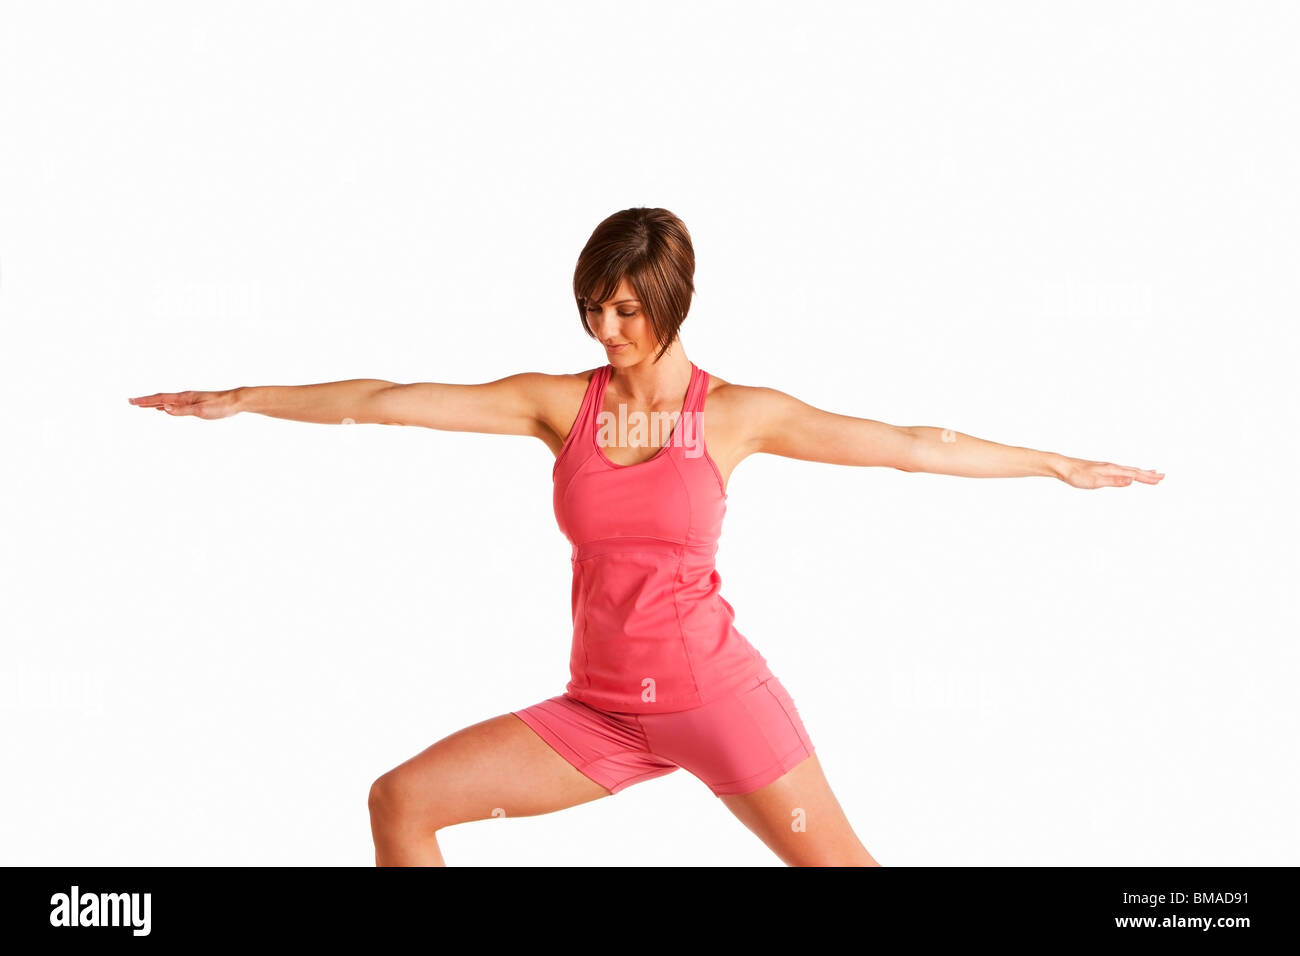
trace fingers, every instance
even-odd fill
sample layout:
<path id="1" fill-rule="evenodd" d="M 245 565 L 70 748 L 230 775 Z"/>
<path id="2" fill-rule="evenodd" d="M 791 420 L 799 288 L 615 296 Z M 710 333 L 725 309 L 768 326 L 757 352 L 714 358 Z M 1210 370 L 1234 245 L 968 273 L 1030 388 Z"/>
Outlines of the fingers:
<path id="1" fill-rule="evenodd" d="M 1101 471 L 1104 485 L 1122 487 L 1130 485 L 1134 480 L 1144 483 L 1153 485 L 1157 484 L 1163 479 L 1164 473 L 1149 469 L 1142 469 L 1105 463 Z"/>
<path id="2" fill-rule="evenodd" d="M 1164 474 L 1151 469 L 1140 469 L 1128 467 L 1124 467 L 1122 470 L 1127 476 L 1134 480 L 1149 484 L 1158 484 L 1160 480 L 1164 478 Z"/>
<path id="3" fill-rule="evenodd" d="M 1107 463 L 1098 463 L 1091 471 L 1089 477 L 1091 481 L 1091 487 L 1095 488 L 1116 486 L 1122 487 L 1131 483 L 1132 477 L 1128 474 L 1129 470 L 1120 466 L 1111 465 Z"/>
<path id="4" fill-rule="evenodd" d="M 175 415 L 193 415 L 201 405 L 200 394 L 192 392 L 180 393 L 159 393 L 127 399 L 129 403 L 138 407 L 154 408 Z"/>
<path id="5" fill-rule="evenodd" d="M 139 407 L 152 408 L 175 415 L 181 415 L 190 414 L 196 406 L 195 404 L 181 401 L 178 393 L 160 393 L 153 395 L 127 399 L 130 403 Z"/>
<path id="6" fill-rule="evenodd" d="M 141 407 L 158 407 L 166 403 L 176 404 L 178 397 L 178 393 L 156 393 L 154 394 L 128 399 L 129 403 Z"/>

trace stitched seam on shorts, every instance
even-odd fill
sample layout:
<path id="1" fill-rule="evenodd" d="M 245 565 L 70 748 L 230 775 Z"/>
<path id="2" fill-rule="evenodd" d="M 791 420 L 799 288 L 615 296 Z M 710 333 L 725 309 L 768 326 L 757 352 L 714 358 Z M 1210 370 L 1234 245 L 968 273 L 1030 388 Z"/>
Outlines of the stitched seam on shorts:
<path id="1" fill-rule="evenodd" d="M 581 769 L 579 763 L 581 757 L 562 736 L 547 723 L 530 712 L 526 718 L 520 710 L 510 712 L 528 726 L 553 750 L 577 769 Z"/>
<path id="2" fill-rule="evenodd" d="M 590 760 L 582 761 L 581 756 L 561 737 L 551 728 L 547 727 L 548 732 L 555 737 L 554 741 L 545 737 L 541 738 L 547 743 L 564 759 L 577 770 L 589 779 L 601 786 L 611 791 L 618 783 L 611 784 L 594 776 L 590 770 L 606 756 L 597 757 Z"/>
<path id="3" fill-rule="evenodd" d="M 646 779 L 672 772 L 680 768 L 676 765 L 670 768 L 661 767 L 633 777 L 623 780 L 618 783 L 620 789 Z"/>
<path id="4" fill-rule="evenodd" d="M 793 732 L 802 745 L 804 734 L 801 733 L 793 718 L 787 709 L 785 702 L 770 688 L 770 681 L 764 681 L 763 686 L 776 701 L 787 718 Z"/>
<path id="5" fill-rule="evenodd" d="M 789 723 L 797 742 L 796 746 L 784 754 L 778 754 L 768 734 L 762 733 L 764 741 L 767 745 L 773 759 L 762 771 L 739 778 L 713 785 L 714 790 L 726 788 L 746 783 L 750 780 L 760 777 L 769 772 L 773 766 L 782 765 L 793 754 L 801 750 L 808 749 L 804 743 L 804 736 L 799 733 L 783 701 L 774 693 L 769 685 L 775 676 L 762 680 L 761 685 L 773 698 Z"/>
<path id="6" fill-rule="evenodd" d="M 780 757 L 776 759 L 761 771 L 750 774 L 744 777 L 714 784 L 712 789 L 723 789 L 746 783 L 751 780 L 763 777 L 770 772 L 773 766 L 785 766 L 786 760 L 802 751 L 811 756 L 812 750 L 801 742 L 799 744 Z"/>
<path id="7" fill-rule="evenodd" d="M 641 715 L 637 714 L 632 714 L 633 718 L 637 726 L 641 739 L 642 752 L 658 759 L 667 761 L 674 764 L 680 768 L 680 764 L 655 750 L 650 740 Z"/>
<path id="8" fill-rule="evenodd" d="M 574 767 L 594 781 L 612 791 L 617 787 L 622 787 L 638 781 L 644 777 L 653 775 L 655 771 L 651 771 L 634 777 L 609 783 L 597 779 L 592 774 L 591 770 L 603 761 L 609 760 L 616 756 L 637 752 L 628 749 L 622 750 L 615 754 L 602 754 L 584 762 L 579 763 L 580 758 L 567 742 L 561 738 L 560 742 L 574 754 L 574 758 L 566 758 Z M 647 744 L 639 716 L 633 715 L 641 734 L 643 744 Z M 603 712 L 598 709 L 579 701 L 580 705 L 594 711 L 603 716 Z M 646 745 L 642 752 L 651 753 Z M 660 757 L 656 753 L 650 755 Z M 561 751 L 562 756 L 566 755 Z"/>

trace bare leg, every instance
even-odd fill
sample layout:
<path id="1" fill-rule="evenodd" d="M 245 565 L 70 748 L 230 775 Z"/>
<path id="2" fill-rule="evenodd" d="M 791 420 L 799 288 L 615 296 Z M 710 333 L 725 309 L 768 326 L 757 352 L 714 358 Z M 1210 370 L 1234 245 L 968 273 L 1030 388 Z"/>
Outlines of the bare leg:
<path id="1" fill-rule="evenodd" d="M 785 863 L 792 866 L 879 866 L 857 837 L 827 782 L 815 752 L 771 784 L 749 794 L 720 796 L 720 800 Z"/>
<path id="2" fill-rule="evenodd" d="M 579 772 L 514 714 L 503 714 L 453 733 L 379 777 L 371 786 L 368 801 L 377 866 L 408 865 L 445 866 L 435 833 L 444 827 L 504 814 L 511 817 L 543 814 L 611 795 L 609 790 Z"/>

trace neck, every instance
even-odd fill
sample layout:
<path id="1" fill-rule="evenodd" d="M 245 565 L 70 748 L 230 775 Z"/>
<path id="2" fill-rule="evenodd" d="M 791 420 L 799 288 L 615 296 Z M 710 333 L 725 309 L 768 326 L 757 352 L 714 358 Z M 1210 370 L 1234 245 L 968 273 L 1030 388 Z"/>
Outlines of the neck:
<path id="1" fill-rule="evenodd" d="M 652 404 L 665 401 L 670 402 L 679 401 L 690 384 L 692 369 L 691 363 L 681 348 L 670 348 L 658 362 L 653 362 L 653 352 L 650 357 L 632 364 L 608 363 L 613 366 L 610 376 L 610 381 L 617 393 L 639 404 Z"/>

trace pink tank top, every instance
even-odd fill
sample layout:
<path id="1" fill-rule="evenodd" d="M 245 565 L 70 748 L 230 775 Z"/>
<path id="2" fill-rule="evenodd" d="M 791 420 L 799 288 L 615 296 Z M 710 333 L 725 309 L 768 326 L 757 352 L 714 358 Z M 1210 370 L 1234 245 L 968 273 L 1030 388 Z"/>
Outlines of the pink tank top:
<path id="1" fill-rule="evenodd" d="M 734 609 L 722 596 L 714 559 L 726 507 L 721 474 L 704 445 L 701 421 L 710 376 L 693 364 L 683 410 L 669 438 L 652 458 L 629 466 L 611 462 L 597 443 L 598 418 L 613 365 L 593 371 L 577 418 L 553 466 L 553 505 L 559 527 L 571 544 L 573 634 L 567 695 L 602 710 L 631 713 L 674 712 L 704 705 L 768 668 L 766 661 L 733 624 Z M 605 444 L 617 444 L 617 420 L 604 431 Z"/>

